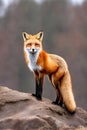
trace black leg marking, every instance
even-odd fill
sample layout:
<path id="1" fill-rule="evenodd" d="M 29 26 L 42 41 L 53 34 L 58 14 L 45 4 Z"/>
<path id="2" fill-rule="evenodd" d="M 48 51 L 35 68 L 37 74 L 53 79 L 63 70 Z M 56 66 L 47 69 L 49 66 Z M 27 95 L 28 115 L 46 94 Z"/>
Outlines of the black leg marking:
<path id="1" fill-rule="evenodd" d="M 55 102 L 54 100 L 52 103 L 52 104 L 62 106 L 60 107 L 64 107 L 64 105 L 63 101 L 61 101 L 58 97 L 57 95 Z"/>
<path id="2" fill-rule="evenodd" d="M 37 92 L 38 84 L 38 80 L 35 80 L 35 86 L 36 84 L 35 88 L 36 89 L 35 92 L 36 93 L 32 93 L 32 96 L 37 97 Z"/>
<path id="3" fill-rule="evenodd" d="M 36 79 L 36 93 L 34 94 L 33 92 L 32 96 L 35 96 L 38 100 L 42 100 L 42 79 L 41 78 L 37 81 Z"/>
<path id="4" fill-rule="evenodd" d="M 42 79 L 40 77 L 39 81 L 39 85 L 37 86 L 36 87 L 36 96 L 38 100 L 42 100 Z"/>
<path id="5" fill-rule="evenodd" d="M 57 105 L 58 105 L 58 97 L 56 97 L 56 100 L 51 103 Z"/>

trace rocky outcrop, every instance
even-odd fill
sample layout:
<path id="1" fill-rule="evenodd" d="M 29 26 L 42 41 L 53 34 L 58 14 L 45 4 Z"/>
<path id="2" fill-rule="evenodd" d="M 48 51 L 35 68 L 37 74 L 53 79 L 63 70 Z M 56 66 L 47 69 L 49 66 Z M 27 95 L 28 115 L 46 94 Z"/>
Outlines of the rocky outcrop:
<path id="1" fill-rule="evenodd" d="M 42 101 L 38 101 L 38 100 L 31 96 L 31 94 L 24 93 L 9 89 L 10 88 L 4 87 L 0 87 L 0 130 L 87 130 L 87 112 L 84 110 L 80 108 L 77 108 L 77 110 L 75 114 L 74 115 L 70 115 L 66 110 L 58 106 L 52 104 L 50 100 L 43 98 L 43 100 Z"/>

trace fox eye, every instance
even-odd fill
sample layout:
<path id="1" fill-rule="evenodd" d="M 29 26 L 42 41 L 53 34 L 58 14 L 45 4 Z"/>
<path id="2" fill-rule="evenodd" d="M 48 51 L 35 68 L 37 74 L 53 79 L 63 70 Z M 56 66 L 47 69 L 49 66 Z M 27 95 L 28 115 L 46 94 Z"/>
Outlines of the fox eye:
<path id="1" fill-rule="evenodd" d="M 25 46 L 28 47 L 32 45 L 32 43 L 29 43 Z"/>
<path id="2" fill-rule="evenodd" d="M 35 46 L 39 47 L 40 45 L 37 43 L 35 43 Z"/>

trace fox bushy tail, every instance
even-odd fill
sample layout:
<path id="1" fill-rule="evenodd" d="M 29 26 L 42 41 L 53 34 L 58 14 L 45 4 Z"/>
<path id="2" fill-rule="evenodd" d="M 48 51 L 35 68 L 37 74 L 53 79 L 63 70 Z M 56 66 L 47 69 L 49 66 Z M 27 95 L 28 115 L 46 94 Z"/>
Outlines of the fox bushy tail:
<path id="1" fill-rule="evenodd" d="M 63 77 L 61 81 L 61 85 L 60 89 L 63 99 L 66 109 L 71 113 L 75 113 L 76 109 L 76 104 L 74 98 L 73 92 L 72 91 L 72 87 L 71 78 L 68 70 Z"/>

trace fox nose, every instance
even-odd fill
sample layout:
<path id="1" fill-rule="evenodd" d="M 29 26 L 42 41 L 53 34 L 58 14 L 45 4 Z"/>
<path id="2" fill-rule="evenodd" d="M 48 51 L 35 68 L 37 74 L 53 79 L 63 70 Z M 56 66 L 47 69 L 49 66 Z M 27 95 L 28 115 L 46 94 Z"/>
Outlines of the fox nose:
<path id="1" fill-rule="evenodd" d="M 35 49 L 33 47 L 32 51 L 34 52 Z"/>

